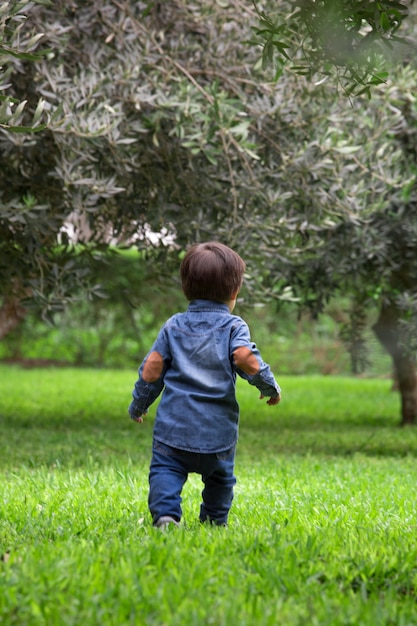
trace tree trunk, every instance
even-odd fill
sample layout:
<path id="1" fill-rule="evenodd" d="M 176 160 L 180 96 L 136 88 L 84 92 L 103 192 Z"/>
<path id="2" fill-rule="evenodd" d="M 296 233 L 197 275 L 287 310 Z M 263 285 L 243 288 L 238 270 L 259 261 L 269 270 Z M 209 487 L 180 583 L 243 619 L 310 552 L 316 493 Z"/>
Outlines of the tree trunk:
<path id="1" fill-rule="evenodd" d="M 399 393 L 401 397 L 401 425 L 413 425 L 417 423 L 417 375 L 415 359 L 413 355 L 408 354 L 401 343 L 400 312 L 393 303 L 383 305 L 380 311 L 379 319 L 373 327 L 376 337 L 391 356 Z"/>
<path id="2" fill-rule="evenodd" d="M 0 341 L 9 333 L 20 324 L 20 322 L 24 319 L 26 312 L 25 308 L 21 305 L 19 297 L 14 296 L 5 297 L 0 308 Z"/>

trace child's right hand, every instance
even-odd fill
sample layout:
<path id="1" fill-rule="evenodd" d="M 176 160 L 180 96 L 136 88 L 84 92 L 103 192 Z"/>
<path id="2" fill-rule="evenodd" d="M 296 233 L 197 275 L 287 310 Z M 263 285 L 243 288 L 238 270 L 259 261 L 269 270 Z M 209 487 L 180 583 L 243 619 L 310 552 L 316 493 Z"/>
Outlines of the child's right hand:
<path id="1" fill-rule="evenodd" d="M 278 405 L 281 400 L 281 396 L 279 393 L 279 395 L 275 397 L 271 397 L 267 400 L 267 404 L 271 406 Z M 261 394 L 259 399 L 263 399 L 265 396 Z"/>
<path id="2" fill-rule="evenodd" d="M 145 413 L 140 416 L 132 418 L 133 420 L 134 421 L 139 423 L 143 423 L 143 419 L 146 415 L 146 413 Z"/>

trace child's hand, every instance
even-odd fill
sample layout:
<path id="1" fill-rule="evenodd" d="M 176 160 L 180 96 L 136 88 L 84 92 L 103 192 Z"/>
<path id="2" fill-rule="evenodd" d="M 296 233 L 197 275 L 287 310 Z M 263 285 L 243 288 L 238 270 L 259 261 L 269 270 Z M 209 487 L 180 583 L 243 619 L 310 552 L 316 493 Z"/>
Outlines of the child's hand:
<path id="1" fill-rule="evenodd" d="M 271 397 L 267 400 L 267 404 L 271 406 L 278 405 L 281 399 L 281 395 L 279 393 L 279 395 L 275 397 Z M 263 399 L 265 396 L 261 394 L 259 399 Z"/>
<path id="2" fill-rule="evenodd" d="M 135 421 L 139 423 L 143 423 L 143 419 L 145 415 L 146 417 L 146 413 L 145 413 L 140 416 L 133 418 L 133 421 Z"/>

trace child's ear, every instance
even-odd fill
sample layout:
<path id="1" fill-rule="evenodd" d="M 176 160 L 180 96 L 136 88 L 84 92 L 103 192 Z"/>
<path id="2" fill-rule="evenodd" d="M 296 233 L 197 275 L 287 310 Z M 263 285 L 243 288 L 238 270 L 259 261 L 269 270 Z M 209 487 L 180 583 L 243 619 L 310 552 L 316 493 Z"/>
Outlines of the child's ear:
<path id="1" fill-rule="evenodd" d="M 238 296 L 239 292 L 239 290 L 236 291 L 231 294 L 231 295 L 230 299 L 232 300 L 236 300 Z"/>

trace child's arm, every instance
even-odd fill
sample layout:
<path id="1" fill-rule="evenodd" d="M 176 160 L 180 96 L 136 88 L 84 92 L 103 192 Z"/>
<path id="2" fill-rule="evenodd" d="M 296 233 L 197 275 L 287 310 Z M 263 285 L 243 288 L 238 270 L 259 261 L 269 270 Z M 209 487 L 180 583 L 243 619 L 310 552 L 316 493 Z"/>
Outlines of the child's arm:
<path id="1" fill-rule="evenodd" d="M 267 403 L 271 406 L 278 404 L 281 399 L 281 389 L 274 377 L 269 365 L 263 361 L 262 357 L 255 344 L 251 342 L 248 326 L 244 322 L 236 331 L 235 335 L 232 341 L 232 357 L 234 366 L 237 373 L 260 391 L 260 398 L 269 397 Z"/>
<path id="2" fill-rule="evenodd" d="M 238 347 L 233 353 L 234 363 L 238 374 L 252 385 L 254 385 L 261 393 L 260 398 L 269 397 L 268 404 L 273 405 L 278 404 L 281 398 L 281 389 L 279 385 L 276 381 L 268 364 L 264 362 L 254 343 L 250 347 L 246 346 Z"/>
<path id="3" fill-rule="evenodd" d="M 166 361 L 157 347 L 163 350 L 163 333 L 162 330 L 151 350 L 145 358 L 139 369 L 139 375 L 134 387 L 132 394 L 133 398 L 128 410 L 131 419 L 138 422 L 143 422 L 143 418 L 146 414 L 149 407 L 156 399 L 160 394 L 164 387 L 164 378 L 167 367 Z"/>
<path id="4" fill-rule="evenodd" d="M 149 407 L 156 399 L 162 391 L 164 385 L 162 380 L 155 383 L 149 383 L 139 375 L 139 377 L 135 384 L 132 394 L 132 400 L 129 406 L 128 411 L 131 418 L 135 421 L 142 422 L 143 418 L 146 414 Z"/>

